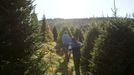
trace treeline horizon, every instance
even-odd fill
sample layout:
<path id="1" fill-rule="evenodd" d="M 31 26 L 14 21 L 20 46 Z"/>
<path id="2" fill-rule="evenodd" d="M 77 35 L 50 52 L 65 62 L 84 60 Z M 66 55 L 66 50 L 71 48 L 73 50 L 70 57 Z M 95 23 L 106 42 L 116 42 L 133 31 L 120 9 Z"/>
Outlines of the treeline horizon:
<path id="1" fill-rule="evenodd" d="M 92 19 L 97 18 L 95 19 L 99 19 L 103 18 L 101 19 L 106 18 L 115 18 L 112 16 L 107 16 L 103 17 L 101 16 L 99 17 L 88 17 L 76 18 L 57 18 L 59 17 L 52 18 L 48 18 L 46 17 L 47 20 L 52 20 L 50 19 L 55 20 L 55 19 L 62 20 L 68 20 L 69 19 L 70 20 L 77 19 L 75 20 L 80 19 Z M 121 17 L 118 16 L 117 18 L 127 18 L 125 17 L 132 19 L 134 19 L 133 17 L 127 16 L 124 17 L 120 16 Z M 41 20 L 43 19 L 39 19 L 39 21 Z"/>

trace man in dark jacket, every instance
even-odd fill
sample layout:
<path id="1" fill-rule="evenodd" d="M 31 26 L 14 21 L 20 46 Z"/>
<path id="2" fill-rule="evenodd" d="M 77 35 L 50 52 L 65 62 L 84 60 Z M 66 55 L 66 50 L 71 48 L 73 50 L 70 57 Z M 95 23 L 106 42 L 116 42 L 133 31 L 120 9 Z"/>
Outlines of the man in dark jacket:
<path id="1" fill-rule="evenodd" d="M 81 57 L 80 53 L 80 49 L 82 46 L 83 45 L 74 38 L 72 38 L 72 40 L 71 44 L 70 44 L 72 49 L 73 55 L 74 64 L 76 75 L 80 75 L 80 55 Z"/>

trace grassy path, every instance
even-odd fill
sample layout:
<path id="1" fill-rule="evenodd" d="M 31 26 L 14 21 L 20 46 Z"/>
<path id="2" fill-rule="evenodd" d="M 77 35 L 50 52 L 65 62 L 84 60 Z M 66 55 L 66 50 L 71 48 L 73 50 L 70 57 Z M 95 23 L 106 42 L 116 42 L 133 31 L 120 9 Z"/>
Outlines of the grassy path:
<path id="1" fill-rule="evenodd" d="M 52 43 L 48 43 L 44 44 L 44 49 L 43 47 L 44 51 L 46 49 L 50 50 L 46 53 L 48 54 L 44 56 L 44 60 L 48 61 L 46 62 L 49 63 L 49 67 L 47 71 L 44 75 L 75 75 L 74 72 L 74 66 L 72 54 L 71 54 L 69 58 L 66 58 L 65 55 L 65 50 L 61 49 L 55 49 L 56 43 L 54 42 L 50 42 Z"/>

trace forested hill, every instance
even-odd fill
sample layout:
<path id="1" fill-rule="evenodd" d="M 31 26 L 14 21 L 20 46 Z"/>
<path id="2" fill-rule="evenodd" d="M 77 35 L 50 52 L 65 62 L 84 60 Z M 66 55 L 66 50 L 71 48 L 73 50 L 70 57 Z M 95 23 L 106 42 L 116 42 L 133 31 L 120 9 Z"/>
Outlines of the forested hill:
<path id="1" fill-rule="evenodd" d="M 69 25 L 67 24 L 76 25 L 87 25 L 94 22 L 94 21 L 99 22 L 101 22 L 108 19 L 109 18 L 103 18 L 99 17 L 101 18 L 84 18 L 70 19 L 64 19 L 60 18 L 52 19 L 47 19 L 48 23 L 51 25 L 56 25 L 54 26 L 61 25 L 65 25 L 63 24 Z"/>
<path id="2" fill-rule="evenodd" d="M 110 18 L 99 17 L 97 18 L 84 18 L 70 19 L 65 19 L 59 18 L 51 19 L 47 19 L 47 23 L 50 25 L 56 26 L 67 25 L 75 25 L 79 26 L 84 25 L 88 25 L 94 22 L 95 21 L 98 23 L 105 21 L 103 20 L 107 20 Z M 40 25 L 42 23 L 40 20 Z"/>
<path id="3" fill-rule="evenodd" d="M 59 18 L 51 19 L 47 19 L 47 23 L 52 26 L 57 26 L 55 27 L 59 28 L 63 26 L 75 26 L 79 27 L 79 26 L 92 25 L 90 24 L 95 23 L 99 24 L 103 22 L 104 21 L 106 21 L 112 18 L 115 18 L 113 17 L 94 17 L 96 18 L 93 17 L 91 18 L 81 18 L 67 19 Z M 40 25 L 42 23 L 40 20 Z M 121 18 L 123 17 L 119 17 L 117 18 Z"/>
<path id="4" fill-rule="evenodd" d="M 67 19 L 58 18 L 52 19 L 47 19 L 48 24 L 51 25 L 57 26 L 58 25 L 66 25 L 64 24 L 69 25 L 67 24 L 76 25 L 87 25 L 93 23 L 94 21 L 98 23 L 105 21 L 111 18 L 114 18 L 112 17 L 98 17 L 92 18 L 94 17 L 90 18 L 81 18 Z M 120 16 L 119 18 L 121 18 Z"/>

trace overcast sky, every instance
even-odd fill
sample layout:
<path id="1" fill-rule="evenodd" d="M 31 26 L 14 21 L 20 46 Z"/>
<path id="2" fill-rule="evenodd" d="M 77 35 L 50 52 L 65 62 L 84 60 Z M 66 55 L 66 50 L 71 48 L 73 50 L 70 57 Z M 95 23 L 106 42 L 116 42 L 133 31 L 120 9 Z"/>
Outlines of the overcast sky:
<path id="1" fill-rule="evenodd" d="M 41 19 L 42 19 L 43 14 L 45 14 L 46 18 L 87 18 L 95 16 L 94 17 L 108 16 L 106 15 L 111 16 L 112 16 L 112 13 L 111 8 L 113 8 L 113 0 L 35 0 L 34 4 L 37 4 L 35 10 L 38 15 L 38 18 Z M 124 17 L 122 16 L 126 16 L 126 13 L 130 14 L 131 16 L 133 11 L 134 13 L 134 0 L 116 0 L 116 6 L 118 9 L 118 15 Z"/>

